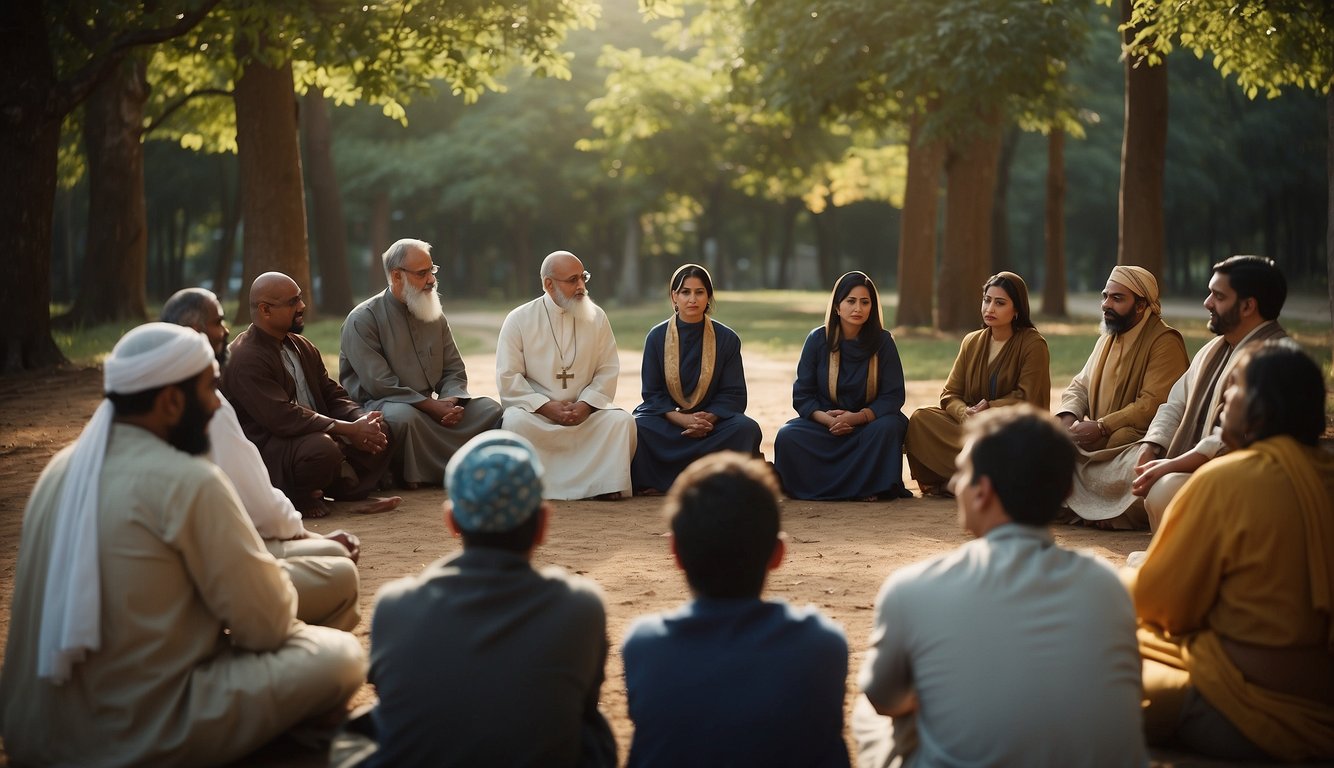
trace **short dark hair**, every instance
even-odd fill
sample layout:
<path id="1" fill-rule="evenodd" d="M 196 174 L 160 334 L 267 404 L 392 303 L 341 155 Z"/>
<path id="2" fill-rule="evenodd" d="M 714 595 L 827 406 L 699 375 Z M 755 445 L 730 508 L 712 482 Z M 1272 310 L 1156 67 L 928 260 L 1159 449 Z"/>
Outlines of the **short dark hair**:
<path id="1" fill-rule="evenodd" d="M 1268 341 L 1247 350 L 1238 366 L 1244 366 L 1244 411 L 1246 418 L 1248 443 L 1280 435 L 1286 435 L 1308 446 L 1316 446 L 1325 426 L 1324 410 L 1326 394 L 1323 377 L 1319 367 L 1292 339 L 1282 338 Z"/>
<path id="2" fill-rule="evenodd" d="M 1287 287 L 1285 278 L 1273 260 L 1255 255 L 1235 255 L 1213 265 L 1213 272 L 1228 277 L 1230 287 L 1237 295 L 1238 301 L 1248 298 L 1255 298 L 1258 314 L 1265 320 L 1275 320 L 1280 314 L 1286 299 Z"/>
<path id="3" fill-rule="evenodd" d="M 723 451 L 711 454 L 694 462 L 676 480 L 667 497 L 665 507 L 674 539 L 675 549 L 690 587 L 697 595 L 710 598 L 752 598 L 760 595 L 781 528 L 778 504 L 778 485 L 772 469 L 766 463 L 743 453 Z"/>
<path id="4" fill-rule="evenodd" d="M 880 333 L 883 329 L 878 292 L 874 283 L 868 275 L 857 270 L 843 274 L 836 282 L 833 288 L 826 317 L 826 341 L 832 350 L 841 338 L 841 325 L 837 311 L 839 305 L 857 286 L 866 286 L 871 300 L 871 310 L 856 340 L 864 349 L 877 350 L 880 344 Z"/>
<path id="5" fill-rule="evenodd" d="M 498 532 L 470 532 L 460 528 L 460 536 L 465 547 L 484 547 L 520 553 L 527 553 L 533 548 L 539 528 L 539 521 L 542 516 L 540 511 L 534 511 L 522 524 L 508 531 Z"/>
<path id="6" fill-rule="evenodd" d="M 159 319 L 164 322 L 203 330 L 207 322 L 205 308 L 212 308 L 218 304 L 217 296 L 205 289 L 195 287 L 179 290 L 163 304 Z"/>
<path id="7" fill-rule="evenodd" d="M 112 392 L 104 392 L 104 396 L 113 404 L 115 417 L 125 417 L 145 414 L 151 411 L 160 392 L 171 387 L 176 387 L 180 389 L 189 397 L 193 397 L 195 393 L 195 386 L 200 374 L 196 374 L 181 381 L 129 394 Z"/>
<path id="8" fill-rule="evenodd" d="M 988 477 L 1007 515 L 1017 523 L 1033 526 L 1045 526 L 1054 520 L 1072 490 L 1077 451 L 1066 429 L 1050 414 L 1025 403 L 989 410 L 966 422 L 965 433 L 971 467 L 970 485 L 982 477 Z"/>
<path id="9" fill-rule="evenodd" d="M 700 279 L 705 288 L 708 298 L 705 310 L 705 314 L 711 314 L 714 308 L 714 288 L 711 277 L 706 268 L 696 264 L 688 263 L 678 268 L 673 275 L 669 283 L 669 292 L 674 293 L 681 288 L 685 280 L 692 277 Z"/>

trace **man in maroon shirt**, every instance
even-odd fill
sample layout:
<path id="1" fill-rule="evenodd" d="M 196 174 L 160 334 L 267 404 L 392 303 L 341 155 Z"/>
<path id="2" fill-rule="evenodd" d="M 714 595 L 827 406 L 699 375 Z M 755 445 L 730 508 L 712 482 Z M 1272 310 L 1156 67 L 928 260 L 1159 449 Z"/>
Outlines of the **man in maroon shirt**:
<path id="1" fill-rule="evenodd" d="M 235 408 L 240 423 L 248 438 L 258 446 L 275 487 L 280 488 L 306 517 L 320 517 L 328 512 L 324 499 L 363 500 L 378 486 L 390 460 L 390 433 L 379 412 L 364 412 L 328 374 L 319 350 L 303 336 L 305 304 L 300 286 L 284 273 L 269 272 L 256 277 L 249 294 L 252 324 L 229 345 L 230 362 L 223 374 L 221 389 Z M 357 512 L 378 512 L 396 508 L 400 498 L 373 498 Z"/>

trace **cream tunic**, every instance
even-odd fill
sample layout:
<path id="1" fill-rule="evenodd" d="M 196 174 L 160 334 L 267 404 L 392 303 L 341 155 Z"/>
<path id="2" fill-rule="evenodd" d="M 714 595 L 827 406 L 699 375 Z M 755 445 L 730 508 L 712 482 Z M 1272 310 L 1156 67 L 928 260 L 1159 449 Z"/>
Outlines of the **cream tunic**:
<path id="1" fill-rule="evenodd" d="M 577 321 L 545 295 L 511 311 L 501 327 L 496 352 L 497 386 L 504 411 L 502 428 L 516 432 L 534 443 L 544 468 L 544 496 L 549 499 L 581 499 L 612 492 L 631 494 L 630 463 L 636 447 L 636 431 L 632 415 L 613 405 L 619 373 L 619 359 L 611 326 L 603 310 L 597 307 L 593 323 Z M 575 426 L 560 426 L 534 412 L 551 400 L 566 402 L 583 401 L 597 410 L 585 421 Z M 564 372 L 570 379 L 557 378 Z"/>

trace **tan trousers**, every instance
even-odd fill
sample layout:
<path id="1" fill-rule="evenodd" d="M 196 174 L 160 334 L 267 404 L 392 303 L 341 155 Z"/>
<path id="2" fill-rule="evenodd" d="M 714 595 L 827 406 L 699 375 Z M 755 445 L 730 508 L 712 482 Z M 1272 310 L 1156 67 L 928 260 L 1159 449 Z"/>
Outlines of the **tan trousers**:
<path id="1" fill-rule="evenodd" d="M 288 574 L 298 594 L 297 618 L 306 623 L 350 631 L 359 624 L 359 576 L 356 564 L 348 557 L 347 551 L 339 542 L 317 537 L 283 541 L 265 540 L 266 547 Z"/>

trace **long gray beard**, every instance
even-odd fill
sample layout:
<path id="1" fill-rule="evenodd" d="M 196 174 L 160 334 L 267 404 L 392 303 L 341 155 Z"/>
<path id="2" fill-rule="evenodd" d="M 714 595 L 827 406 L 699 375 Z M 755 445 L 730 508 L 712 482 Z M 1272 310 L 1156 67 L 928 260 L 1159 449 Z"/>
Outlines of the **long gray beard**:
<path id="1" fill-rule="evenodd" d="M 440 319 L 443 315 L 443 310 L 437 290 L 421 291 L 409 288 L 405 293 L 406 303 L 409 312 L 420 321 L 429 323 Z"/>
<path id="2" fill-rule="evenodd" d="M 557 304 L 573 316 L 575 320 L 581 320 L 586 323 L 591 322 L 595 319 L 597 306 L 587 292 L 582 298 L 576 297 L 565 297 L 558 292 Z"/>

